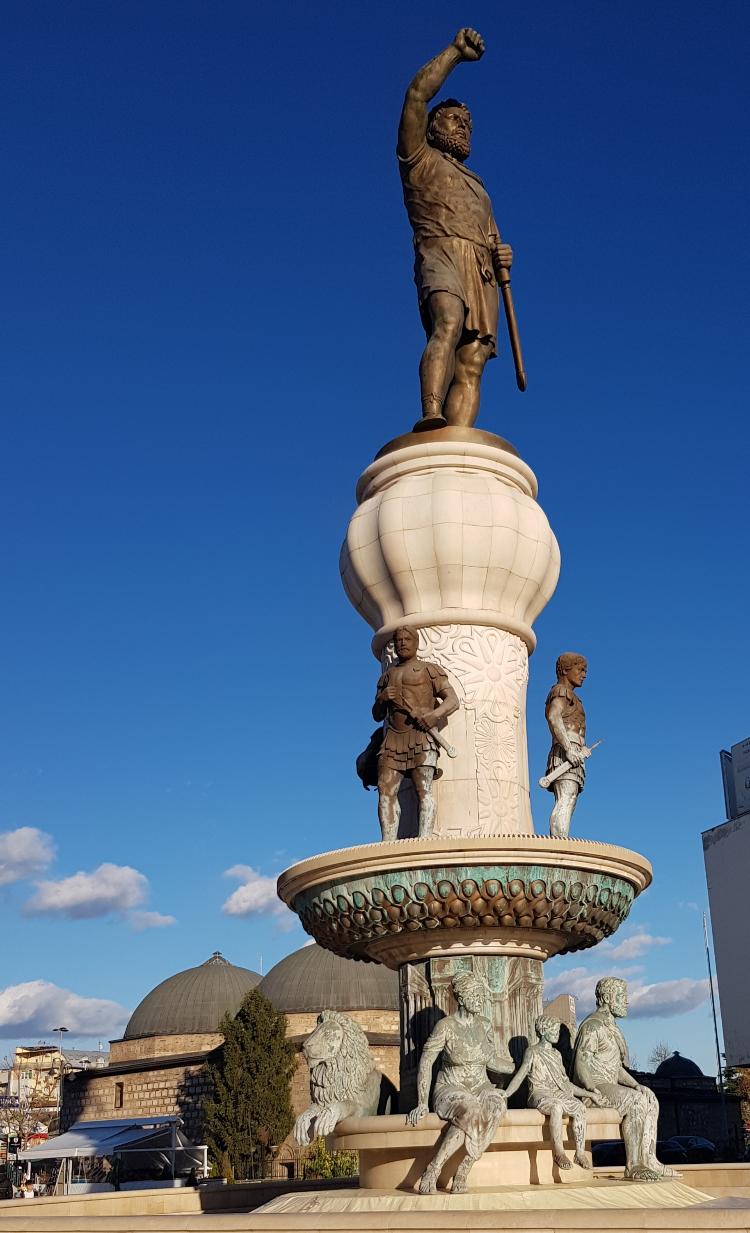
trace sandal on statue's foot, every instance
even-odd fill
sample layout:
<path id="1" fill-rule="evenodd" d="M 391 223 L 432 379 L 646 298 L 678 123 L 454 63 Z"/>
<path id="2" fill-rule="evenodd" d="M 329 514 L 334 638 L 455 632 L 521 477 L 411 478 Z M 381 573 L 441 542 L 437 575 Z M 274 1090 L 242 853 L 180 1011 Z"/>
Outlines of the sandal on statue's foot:
<path id="1" fill-rule="evenodd" d="M 418 1184 L 418 1193 L 422 1195 L 433 1194 L 437 1192 L 437 1171 L 429 1165 L 421 1177 Z"/>
<path id="2" fill-rule="evenodd" d="M 555 1164 L 560 1168 L 566 1170 L 572 1168 L 572 1163 L 565 1153 L 557 1153 L 553 1152 L 553 1159 Z"/>
<path id="3" fill-rule="evenodd" d="M 468 1192 L 468 1177 L 471 1169 L 475 1161 L 467 1157 L 459 1166 L 454 1176 L 451 1190 L 452 1194 Z"/>
<path id="4" fill-rule="evenodd" d="M 646 1166 L 636 1166 L 631 1169 L 626 1169 L 624 1175 L 626 1180 L 630 1180 L 636 1182 L 658 1182 L 666 1179 L 664 1174 Z"/>

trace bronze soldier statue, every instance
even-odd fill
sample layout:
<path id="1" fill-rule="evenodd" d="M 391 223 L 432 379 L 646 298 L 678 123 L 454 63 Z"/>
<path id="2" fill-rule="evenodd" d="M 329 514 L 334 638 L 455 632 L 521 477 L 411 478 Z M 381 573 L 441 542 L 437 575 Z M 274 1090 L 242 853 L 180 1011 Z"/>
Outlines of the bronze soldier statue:
<path id="1" fill-rule="evenodd" d="M 454 98 L 441 101 L 428 114 L 427 105 L 459 62 L 479 60 L 485 51 L 484 41 L 474 29 L 464 28 L 457 33 L 452 43 L 419 71 L 407 89 L 400 121 L 397 150 L 406 208 L 414 232 L 415 274 L 421 316 L 428 340 L 420 365 L 422 419 L 414 428 L 431 428 L 449 425 L 472 426 L 479 410 L 481 377 L 487 360 L 496 354 L 498 319 L 498 282 L 507 283 L 513 254 L 509 245 L 501 243 L 489 196 L 480 178 L 463 164 L 470 153 L 472 122 L 468 107 Z M 520 389 L 525 387 L 515 324 L 508 286 L 504 296 Z"/>
<path id="2" fill-rule="evenodd" d="M 377 786 L 379 795 L 378 811 L 383 841 L 397 839 L 400 814 L 398 794 L 404 775 L 410 776 L 419 800 L 419 837 L 429 837 L 432 833 L 435 815 L 435 804 L 432 789 L 440 745 L 430 730 L 459 707 L 458 698 L 445 673 L 438 665 L 417 658 L 418 638 L 416 631 L 408 627 L 399 627 L 394 634 L 394 646 L 399 663 L 387 670 L 379 679 L 372 714 L 376 721 L 385 721 L 383 739 L 378 758 Z"/>
<path id="3" fill-rule="evenodd" d="M 550 691 L 546 701 L 545 714 L 552 737 L 552 746 L 548 757 L 546 774 L 551 781 L 547 787 L 556 797 L 550 820 L 550 836 L 558 838 L 567 838 L 579 794 L 583 791 L 585 776 L 584 763 L 591 751 L 585 743 L 586 721 L 583 705 L 575 692 L 583 683 L 587 674 L 587 661 L 582 655 L 568 652 L 559 656 L 556 663 L 557 682 Z M 566 769 L 560 774 L 554 774 L 564 764 Z"/>

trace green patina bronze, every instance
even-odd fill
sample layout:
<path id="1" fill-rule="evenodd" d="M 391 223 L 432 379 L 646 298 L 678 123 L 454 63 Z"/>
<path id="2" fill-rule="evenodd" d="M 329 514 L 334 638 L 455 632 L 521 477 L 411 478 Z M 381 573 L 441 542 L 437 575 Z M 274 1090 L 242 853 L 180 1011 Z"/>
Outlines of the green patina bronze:
<path id="1" fill-rule="evenodd" d="M 395 870 L 347 881 L 330 880 L 295 896 L 294 907 L 305 929 L 321 945 L 341 955 L 364 954 L 371 940 L 405 931 L 468 928 L 554 929 L 569 935 L 563 947 L 555 946 L 558 953 L 590 946 L 614 933 L 627 917 L 636 893 L 634 886 L 623 878 L 596 872 L 545 865 L 466 865 Z"/>

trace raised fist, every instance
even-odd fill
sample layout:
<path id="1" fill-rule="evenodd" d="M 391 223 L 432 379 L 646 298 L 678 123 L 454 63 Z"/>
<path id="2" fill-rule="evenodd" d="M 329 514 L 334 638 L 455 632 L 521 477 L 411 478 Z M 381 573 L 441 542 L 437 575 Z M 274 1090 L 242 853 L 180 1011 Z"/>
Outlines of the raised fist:
<path id="1" fill-rule="evenodd" d="M 485 44 L 483 39 L 477 31 L 471 28 L 462 28 L 455 36 L 453 44 L 460 53 L 463 60 L 470 61 L 475 61 L 481 58 L 485 50 Z"/>

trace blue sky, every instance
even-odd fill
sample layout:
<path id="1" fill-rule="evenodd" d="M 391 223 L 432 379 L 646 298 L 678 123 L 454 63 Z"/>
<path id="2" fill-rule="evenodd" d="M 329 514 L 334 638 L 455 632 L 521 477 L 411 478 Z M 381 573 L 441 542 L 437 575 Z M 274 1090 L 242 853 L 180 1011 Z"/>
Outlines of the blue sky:
<path id="1" fill-rule="evenodd" d="M 503 234 L 515 247 L 514 291 L 530 385 L 518 395 L 507 350 L 488 368 L 479 425 L 511 439 L 533 468 L 564 558 L 558 591 L 538 622 L 529 693 L 531 779 L 541 773 L 548 744 L 542 709 L 559 650 L 582 649 L 591 663 L 584 694 L 592 737 L 604 737 L 575 821 L 575 834 L 631 846 L 652 858 L 656 879 L 609 950 L 549 963 L 551 987 L 589 988 L 593 974 L 624 967 L 657 1016 L 633 1018 L 628 1034 L 641 1065 L 661 1038 L 711 1069 L 713 1056 L 700 917 L 706 898 L 700 831 L 724 820 L 718 750 L 749 735 L 746 552 L 748 257 L 747 59 L 750 11 L 746 3 L 555 3 L 363 5 L 280 3 L 5 3 L 0 13 L 5 163 L 2 319 L 2 707 L 0 711 L 1 1031 L 8 1041 L 45 1035 L 65 1017 L 81 1042 L 109 1035 L 154 983 L 221 950 L 235 963 L 266 969 L 306 937 L 274 903 L 267 880 L 297 857 L 377 837 L 374 795 L 362 793 L 352 762 L 372 730 L 369 711 L 377 670 L 366 629 L 341 592 L 337 561 L 358 475 L 383 443 L 409 427 L 418 413 L 417 363 L 422 341 L 411 279 L 410 243 L 393 150 L 402 94 L 413 72 L 467 22 L 486 37 L 486 58 L 456 70 L 449 90 L 471 103 L 475 129 L 471 164 L 486 180 Z M 548 795 L 533 789 L 537 828 L 545 830 Z"/>

